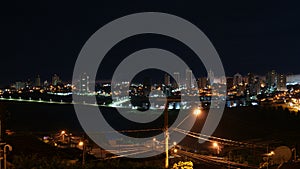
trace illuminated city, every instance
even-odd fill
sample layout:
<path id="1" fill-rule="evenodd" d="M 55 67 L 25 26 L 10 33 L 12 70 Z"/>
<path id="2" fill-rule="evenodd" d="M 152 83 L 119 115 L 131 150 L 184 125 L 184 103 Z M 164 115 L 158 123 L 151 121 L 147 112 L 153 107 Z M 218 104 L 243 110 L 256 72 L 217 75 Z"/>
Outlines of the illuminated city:
<path id="1" fill-rule="evenodd" d="M 267 2 L 263 1 L 239 2 L 181 2 L 177 1 L 147 2 L 74 2 L 70 3 L 64 2 L 57 3 L 44 1 L 37 3 L 24 1 L 16 4 L 17 12 L 12 14 L 5 13 L 2 29 L 2 47 L 0 89 L 0 169 L 155 169 L 300 169 L 300 74 L 299 65 L 300 47 L 299 2 Z"/>

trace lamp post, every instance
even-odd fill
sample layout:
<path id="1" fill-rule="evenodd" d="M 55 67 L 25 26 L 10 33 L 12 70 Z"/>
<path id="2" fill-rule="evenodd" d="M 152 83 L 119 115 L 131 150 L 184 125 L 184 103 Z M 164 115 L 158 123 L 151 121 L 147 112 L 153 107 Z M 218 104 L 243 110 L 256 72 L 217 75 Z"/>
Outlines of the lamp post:
<path id="1" fill-rule="evenodd" d="M 269 169 L 269 154 L 268 156 L 269 149 L 269 145 L 267 145 L 267 169 Z"/>
<path id="2" fill-rule="evenodd" d="M 167 105 L 164 110 L 164 122 L 165 138 L 165 155 L 166 153 L 165 162 L 165 168 L 169 168 L 169 156 L 168 152 L 169 154 L 168 149 L 169 151 L 168 144 L 169 139 L 168 124 L 168 102 L 165 104 Z"/>
<path id="3" fill-rule="evenodd" d="M 82 166 L 86 165 L 85 164 L 85 150 L 86 144 L 85 146 L 85 141 L 81 141 L 77 144 L 81 147 L 82 147 L 83 152 L 82 153 Z"/>
<path id="4" fill-rule="evenodd" d="M 169 168 L 169 146 L 168 148 L 169 140 L 168 123 L 168 100 L 166 104 L 167 105 L 164 110 L 164 123 L 165 139 L 165 155 L 166 153 L 165 162 L 165 168 Z M 202 113 L 200 108 L 199 107 L 195 109 L 194 109 L 192 113 L 196 116 L 198 116 Z M 191 114 L 190 114 L 184 119 L 183 120 L 183 121 L 178 124 L 176 128 L 182 124 Z M 173 143 L 174 146 L 178 143 L 174 142 Z"/>
<path id="5" fill-rule="evenodd" d="M 217 151 L 217 154 L 221 153 L 220 152 L 220 147 L 218 143 L 216 141 L 215 143 L 214 141 L 213 146 Z"/>
<path id="6" fill-rule="evenodd" d="M 155 147 L 156 138 L 153 138 L 153 142 L 152 147 L 154 151 L 155 149 L 156 145 Z"/>
<path id="7" fill-rule="evenodd" d="M 65 138 L 66 131 L 62 130 L 64 131 L 61 131 L 62 138 L 62 142 L 64 142 Z"/>
<path id="8" fill-rule="evenodd" d="M 6 165 L 7 162 L 6 158 L 7 156 L 7 152 L 6 154 L 7 147 L 9 151 L 12 151 L 12 146 L 11 146 L 8 144 L 7 143 L 4 147 L 4 169 L 6 169 L 7 163 Z"/>
<path id="9" fill-rule="evenodd" d="M 267 169 L 269 168 L 269 158 L 275 155 L 275 152 L 273 151 L 269 152 L 271 153 L 267 153 Z M 269 151 L 269 150 L 268 149 L 268 151 Z"/>

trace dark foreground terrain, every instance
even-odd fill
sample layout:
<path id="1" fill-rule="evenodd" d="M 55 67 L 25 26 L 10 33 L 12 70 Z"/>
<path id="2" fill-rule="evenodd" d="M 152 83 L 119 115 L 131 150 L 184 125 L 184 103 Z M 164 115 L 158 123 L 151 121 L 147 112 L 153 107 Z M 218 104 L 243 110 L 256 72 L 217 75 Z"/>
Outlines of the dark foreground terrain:
<path id="1" fill-rule="evenodd" d="M 72 105 L 45 104 L 37 103 L 1 102 L 0 105 L 2 114 L 5 114 L 6 128 L 16 133 L 15 135 L 6 137 L 7 142 L 13 145 L 14 150 L 9 158 L 10 161 L 15 162 L 23 158 L 25 153 L 26 158 L 25 163 L 29 165 L 31 160 L 43 163 L 50 158 L 54 158 L 71 160 L 77 159 L 77 163 L 80 163 L 80 151 L 76 149 L 59 150 L 38 140 L 36 136 L 40 134 L 57 132 L 63 129 L 76 133 L 83 133 Z M 225 109 L 222 119 L 213 135 L 217 137 L 240 141 L 250 142 L 257 144 L 269 145 L 271 149 L 283 145 L 297 148 L 299 153 L 300 133 L 300 119 L 299 114 L 292 113 L 281 108 L 265 107 L 256 106 L 258 107 L 245 107 Z M 129 159 L 125 158 L 110 160 L 100 161 L 91 157 L 91 161 L 97 161 L 90 165 L 99 165 L 97 168 L 128 168 L 128 166 L 135 166 L 138 168 L 157 168 L 163 165 L 163 156 L 160 156 L 147 159 Z M 199 144 L 197 139 L 187 137 L 179 144 L 189 148 L 189 151 L 205 151 L 210 154 L 207 143 Z M 114 118 L 116 118 L 115 111 L 111 108 L 106 108 L 105 112 L 109 114 L 106 117 L 114 119 L 114 123 L 119 125 L 120 129 L 128 127 Z M 202 115 L 196 122 L 193 129 L 195 131 L 199 131 L 203 125 L 208 112 L 204 111 Z M 206 163 L 194 161 L 194 168 L 222 168 L 222 166 L 217 167 Z M 157 123 L 147 127 L 158 128 L 162 127 L 162 121 L 157 121 Z M 220 155 L 225 157 L 229 150 L 226 146 Z M 284 168 L 295 168 L 295 164 L 285 164 Z M 176 114 L 170 113 L 170 119 L 176 118 Z M 60 160 L 56 161 L 61 164 Z M 261 153 L 257 149 L 257 153 Z M 184 158 L 181 160 L 188 160 Z M 131 128 L 134 126 L 128 126 Z M 261 158 L 259 154 L 258 157 Z"/>

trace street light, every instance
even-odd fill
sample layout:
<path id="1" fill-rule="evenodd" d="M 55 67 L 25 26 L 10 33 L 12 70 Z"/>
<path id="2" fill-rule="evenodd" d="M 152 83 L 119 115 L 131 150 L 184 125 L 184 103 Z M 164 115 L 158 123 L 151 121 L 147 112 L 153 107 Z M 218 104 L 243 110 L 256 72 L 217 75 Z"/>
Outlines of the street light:
<path id="1" fill-rule="evenodd" d="M 85 148 L 86 146 L 84 141 L 80 141 L 78 144 L 78 146 L 82 147 L 83 152 L 82 155 L 82 166 L 86 165 L 85 164 Z"/>
<path id="2" fill-rule="evenodd" d="M 267 156 L 267 169 L 269 168 L 269 158 L 275 155 L 275 153 L 276 152 L 272 151 L 271 152 L 266 154 Z M 267 146 L 267 151 L 270 151 L 268 149 L 270 148 L 268 147 Z"/>
<path id="3" fill-rule="evenodd" d="M 153 150 L 155 149 L 156 145 L 156 140 L 157 142 L 156 138 L 153 138 L 153 142 L 152 146 Z"/>
<path id="4" fill-rule="evenodd" d="M 213 147 L 217 150 L 217 154 L 221 153 L 220 152 L 220 147 L 218 143 L 217 142 L 213 142 Z"/>
<path id="5" fill-rule="evenodd" d="M 7 159 L 7 152 L 6 154 L 7 147 L 9 151 L 12 151 L 12 146 L 11 146 L 8 144 L 7 143 L 4 147 L 4 169 L 6 169 L 7 161 L 6 157 Z M 1 164 L 0 163 L 0 165 L 1 165 Z"/>
<path id="6" fill-rule="evenodd" d="M 169 149 L 168 146 L 169 142 L 169 138 L 168 125 L 168 108 L 165 108 L 164 111 L 164 124 L 165 140 L 165 168 L 169 168 L 169 151 L 168 153 Z M 167 104 L 165 105 L 168 105 L 168 101 Z"/>
<path id="7" fill-rule="evenodd" d="M 77 144 L 81 147 L 85 144 L 83 143 L 85 142 L 81 141 Z"/>
<path id="8" fill-rule="evenodd" d="M 64 143 L 66 131 L 62 130 L 64 131 L 61 131 L 62 139 L 62 140 Z"/>
<path id="9" fill-rule="evenodd" d="M 198 108 L 194 110 L 193 113 L 196 117 L 197 116 L 201 114 L 201 110 Z"/>
<path id="10" fill-rule="evenodd" d="M 168 147 L 169 142 L 169 138 L 168 125 L 168 110 L 169 109 L 165 108 L 164 113 L 164 124 L 165 140 L 165 155 L 166 153 L 165 160 L 165 168 L 169 168 L 169 151 L 168 153 L 169 149 Z M 201 114 L 201 111 L 199 107 L 195 109 L 191 112 L 196 116 L 197 116 Z M 190 117 L 191 113 L 189 113 L 175 128 L 179 127 L 186 119 Z M 168 105 L 168 104 L 169 103 L 165 104 Z"/>
<path id="11" fill-rule="evenodd" d="M 199 107 L 195 109 L 191 112 L 193 113 L 189 113 L 175 128 L 179 127 L 181 124 L 185 122 L 185 120 L 187 120 L 191 115 L 192 114 L 197 117 L 198 116 L 202 113 L 201 109 Z"/>

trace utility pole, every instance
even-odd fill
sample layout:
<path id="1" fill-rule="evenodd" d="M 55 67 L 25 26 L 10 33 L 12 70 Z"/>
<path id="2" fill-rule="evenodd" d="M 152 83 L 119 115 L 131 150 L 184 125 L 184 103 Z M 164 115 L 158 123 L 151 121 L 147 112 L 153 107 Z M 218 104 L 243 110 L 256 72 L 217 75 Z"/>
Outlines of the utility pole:
<path id="1" fill-rule="evenodd" d="M 295 146 L 292 150 L 292 151 L 294 154 L 294 162 L 296 162 L 297 158 L 296 145 Z"/>
<path id="2" fill-rule="evenodd" d="M 82 166 L 86 165 L 85 164 L 86 149 L 87 145 L 85 144 L 87 144 L 87 140 L 82 140 L 84 141 L 80 141 L 78 145 L 78 146 L 82 147 Z"/>
<path id="3" fill-rule="evenodd" d="M 268 156 L 269 150 L 269 145 L 267 145 L 267 169 L 269 169 L 269 154 Z"/>
<path id="4" fill-rule="evenodd" d="M 86 149 L 86 144 L 85 146 L 86 142 L 84 142 L 83 148 L 82 161 L 82 166 L 86 165 L 85 164 L 85 160 L 86 156 L 85 158 L 86 153 L 85 155 L 86 151 L 85 153 Z"/>
<path id="5" fill-rule="evenodd" d="M 168 126 L 168 100 L 166 103 L 166 106 L 164 110 L 164 122 L 165 138 L 165 155 L 166 153 L 165 162 L 165 168 L 169 168 L 169 161 L 168 152 L 169 154 L 168 150 L 169 152 L 168 143 L 169 139 Z"/>

